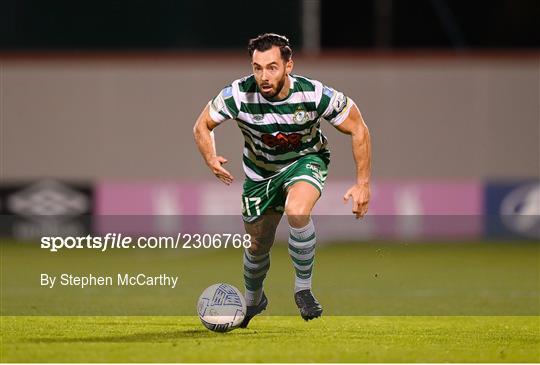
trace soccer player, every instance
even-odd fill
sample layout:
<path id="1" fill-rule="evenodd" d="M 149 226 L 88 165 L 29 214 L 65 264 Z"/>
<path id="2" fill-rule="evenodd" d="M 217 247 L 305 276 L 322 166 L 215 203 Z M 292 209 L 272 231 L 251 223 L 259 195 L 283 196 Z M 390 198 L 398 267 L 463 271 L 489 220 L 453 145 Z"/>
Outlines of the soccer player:
<path id="1" fill-rule="evenodd" d="M 245 230 L 252 238 L 251 247 L 245 250 L 243 260 L 247 314 L 241 326 L 245 328 L 253 317 L 267 308 L 268 300 L 263 290 L 263 283 L 270 266 L 270 249 L 273 245 L 276 229 L 284 212 L 290 225 L 289 253 L 295 268 L 295 281 L 294 298 L 303 319 L 309 320 L 322 315 L 322 307 L 314 296 L 311 290 L 316 238 L 314 225 L 310 215 L 323 190 L 330 158 L 326 137 L 321 133 L 320 122 L 324 119 L 341 132 L 352 137 L 352 149 L 356 167 L 356 183 L 343 195 L 344 203 L 353 198 L 352 212 L 358 219 L 366 214 L 370 197 L 370 176 L 371 152 L 369 132 L 355 103 L 342 93 L 318 81 L 290 73 L 293 69 L 292 50 L 286 37 L 275 34 L 263 34 L 249 41 L 248 50 L 251 58 L 252 74 L 234 81 L 209 102 L 198 118 L 194 127 L 195 140 L 206 163 L 217 178 L 229 186 L 234 178 L 223 166 L 228 160 L 216 153 L 213 129 L 228 119 L 235 120 L 244 137 L 243 166 L 246 177 L 244 182 L 242 199 Z"/>

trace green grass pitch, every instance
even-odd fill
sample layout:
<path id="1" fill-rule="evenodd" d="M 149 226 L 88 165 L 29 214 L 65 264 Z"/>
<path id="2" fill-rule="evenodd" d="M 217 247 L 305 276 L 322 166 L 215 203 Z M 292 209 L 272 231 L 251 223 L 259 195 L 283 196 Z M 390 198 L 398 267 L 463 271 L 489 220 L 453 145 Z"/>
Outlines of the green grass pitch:
<path id="1" fill-rule="evenodd" d="M 323 317 L 306 323 L 298 315 L 292 297 L 293 270 L 284 245 L 277 245 L 272 252 L 272 265 L 265 286 L 270 302 L 265 314 L 254 319 L 249 329 L 220 334 L 207 331 L 194 315 L 196 299 L 206 286 L 221 281 L 242 287 L 241 253 L 237 250 L 174 252 L 136 250 L 109 252 L 105 254 L 73 250 L 51 254 L 27 244 L 2 243 L 1 247 L 1 333 L 0 356 L 2 362 L 540 362 L 540 244 L 524 242 L 407 244 L 373 242 L 347 245 L 329 244 L 318 247 L 315 266 L 314 291 L 326 310 Z M 53 273 L 70 272 L 76 273 L 153 272 L 177 273 L 180 277 L 179 289 L 107 289 L 39 288 L 37 279 L 42 271 Z"/>
<path id="2" fill-rule="evenodd" d="M 408 317 L 396 316 L 374 317 L 352 317 L 332 316 L 305 323 L 299 317 L 285 316 L 262 316 L 254 319 L 251 328 L 245 330 L 239 329 L 223 334 L 210 332 L 202 328 L 197 317 L 6 317 L 2 318 L 2 362 L 9 362 L 540 362 L 540 323 L 538 317 Z"/>

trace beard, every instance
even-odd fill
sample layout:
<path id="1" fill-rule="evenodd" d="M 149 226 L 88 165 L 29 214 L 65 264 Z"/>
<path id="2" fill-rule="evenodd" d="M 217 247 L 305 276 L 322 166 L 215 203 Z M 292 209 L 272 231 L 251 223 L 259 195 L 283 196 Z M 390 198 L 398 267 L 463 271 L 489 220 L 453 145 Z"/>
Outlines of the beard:
<path id="1" fill-rule="evenodd" d="M 284 86 L 286 79 L 286 74 L 284 74 L 284 76 L 280 79 L 275 87 L 271 84 L 267 83 L 262 84 L 258 84 L 259 90 L 262 95 L 266 98 L 272 99 L 276 97 L 282 90 Z M 263 85 L 270 85 L 272 88 L 268 91 L 264 91 L 261 86 Z"/>

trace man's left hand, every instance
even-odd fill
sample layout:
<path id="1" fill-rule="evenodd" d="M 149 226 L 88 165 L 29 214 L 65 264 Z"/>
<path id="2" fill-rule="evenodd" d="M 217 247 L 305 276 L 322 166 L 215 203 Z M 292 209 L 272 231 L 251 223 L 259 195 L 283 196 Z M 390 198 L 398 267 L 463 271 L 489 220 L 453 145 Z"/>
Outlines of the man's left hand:
<path id="1" fill-rule="evenodd" d="M 343 197 L 344 203 L 348 202 L 351 197 L 353 201 L 352 213 L 356 215 L 356 219 L 362 218 L 366 214 L 368 210 L 368 206 L 370 198 L 370 187 L 369 183 L 365 183 L 361 184 L 356 184 L 350 187 Z"/>

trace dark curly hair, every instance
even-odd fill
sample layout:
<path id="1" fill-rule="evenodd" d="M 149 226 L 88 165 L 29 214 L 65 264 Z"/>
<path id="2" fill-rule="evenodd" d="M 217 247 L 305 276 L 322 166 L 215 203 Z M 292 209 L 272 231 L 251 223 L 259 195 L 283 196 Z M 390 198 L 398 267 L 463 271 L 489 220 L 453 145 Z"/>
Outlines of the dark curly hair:
<path id="1" fill-rule="evenodd" d="M 270 49 L 274 46 L 279 47 L 281 56 L 282 59 L 286 62 L 290 60 L 292 56 L 292 50 L 289 43 L 289 39 L 284 36 L 272 33 L 266 33 L 249 40 L 248 47 L 248 51 L 251 58 L 255 50 L 262 52 L 266 51 Z"/>

